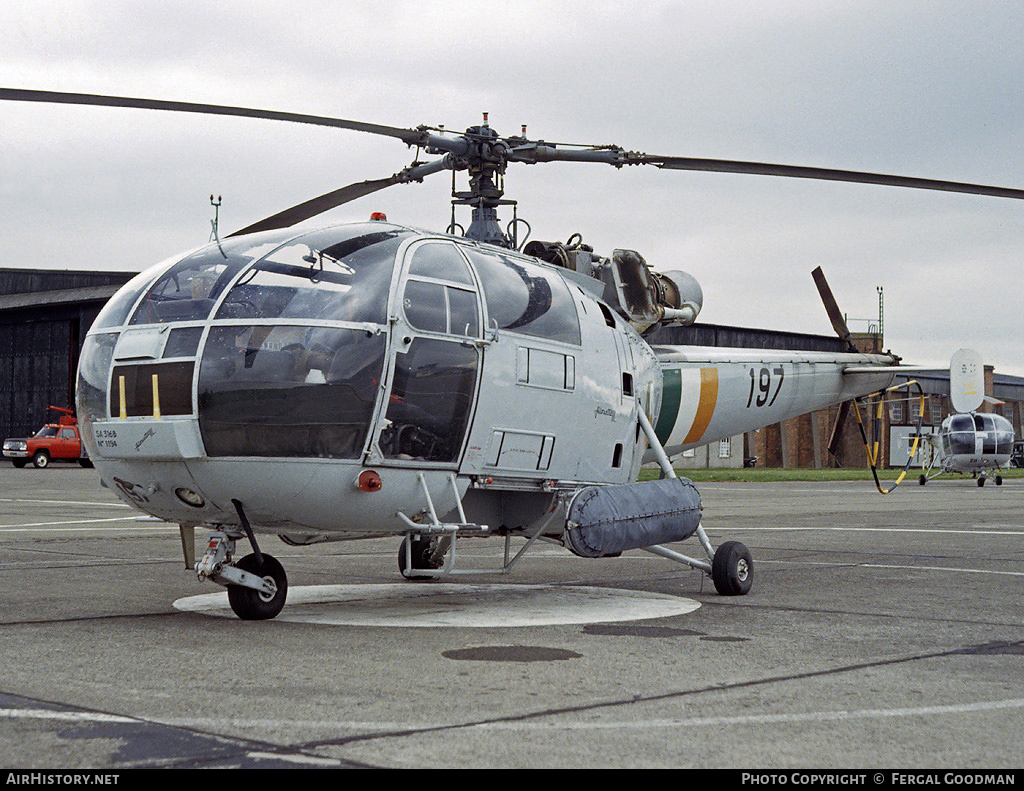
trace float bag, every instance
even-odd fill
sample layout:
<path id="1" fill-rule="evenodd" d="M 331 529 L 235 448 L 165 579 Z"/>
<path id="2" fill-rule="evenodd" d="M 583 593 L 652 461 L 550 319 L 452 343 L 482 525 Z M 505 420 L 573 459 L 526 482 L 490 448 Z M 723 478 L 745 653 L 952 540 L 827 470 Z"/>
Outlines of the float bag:
<path id="1" fill-rule="evenodd" d="M 622 551 L 682 540 L 692 535 L 700 524 L 701 506 L 699 493 L 691 480 L 684 478 L 667 478 L 647 482 L 608 486 L 592 486 L 581 489 L 570 502 L 565 533 L 565 546 L 578 556 L 593 558 L 619 555 Z"/>

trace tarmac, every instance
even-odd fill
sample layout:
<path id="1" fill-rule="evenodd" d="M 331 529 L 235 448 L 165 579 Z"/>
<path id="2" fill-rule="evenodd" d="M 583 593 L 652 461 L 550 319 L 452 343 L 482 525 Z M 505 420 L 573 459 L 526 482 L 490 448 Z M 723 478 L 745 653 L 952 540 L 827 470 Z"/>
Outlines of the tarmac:
<path id="1" fill-rule="evenodd" d="M 68 466 L 17 470 L 4 463 L 0 473 L 0 766 L 23 769 L 246 768 L 728 768 L 754 771 L 793 769 L 1008 769 L 1024 767 L 1024 478 L 979 488 L 971 478 L 938 479 L 921 488 L 914 480 L 881 497 L 870 482 L 701 483 L 705 527 L 713 543 L 742 540 L 754 556 L 755 577 L 749 596 L 721 597 L 701 573 L 641 551 L 601 560 L 580 560 L 558 546 L 543 545 L 524 556 L 511 573 L 452 578 L 442 582 L 405 582 L 397 571 L 398 538 L 292 547 L 263 535 L 260 548 L 280 559 L 289 576 L 289 604 L 273 621 L 242 622 L 230 615 L 223 590 L 184 569 L 177 527 L 141 517 L 101 486 L 94 470 Z M 489 569 L 501 564 L 501 539 L 466 539 L 459 542 L 460 559 Z M 671 548 L 698 557 L 700 545 L 690 540 Z"/>

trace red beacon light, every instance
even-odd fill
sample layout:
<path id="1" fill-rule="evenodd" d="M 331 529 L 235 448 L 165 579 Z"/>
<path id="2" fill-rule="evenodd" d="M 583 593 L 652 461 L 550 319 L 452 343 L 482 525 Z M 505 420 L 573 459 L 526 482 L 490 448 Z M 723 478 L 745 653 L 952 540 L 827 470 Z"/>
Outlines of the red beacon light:
<path id="1" fill-rule="evenodd" d="M 376 211 L 371 213 L 370 218 L 371 221 L 386 221 L 387 217 L 385 213 L 380 211 Z"/>
<path id="2" fill-rule="evenodd" d="M 379 492 L 382 488 L 382 480 L 379 474 L 373 470 L 364 470 L 358 476 L 356 480 L 356 488 L 361 491 L 368 492 Z"/>

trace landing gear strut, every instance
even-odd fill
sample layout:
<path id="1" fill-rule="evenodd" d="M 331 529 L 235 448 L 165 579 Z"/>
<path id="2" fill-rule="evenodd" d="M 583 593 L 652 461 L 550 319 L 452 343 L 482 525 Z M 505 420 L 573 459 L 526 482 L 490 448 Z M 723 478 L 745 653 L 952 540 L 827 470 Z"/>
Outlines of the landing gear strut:
<path id="1" fill-rule="evenodd" d="M 273 618 L 279 614 L 285 603 L 288 587 L 286 574 L 280 563 L 273 557 L 260 551 L 250 526 L 240 502 L 235 499 L 234 504 L 239 515 L 242 527 L 253 549 L 253 553 L 233 562 L 236 543 L 242 536 L 237 532 L 218 531 L 211 533 L 206 551 L 201 560 L 194 567 L 200 581 L 209 580 L 225 586 L 227 590 L 229 603 L 236 615 L 242 620 L 263 620 Z"/>
<path id="2" fill-rule="evenodd" d="M 406 536 L 399 547 L 398 558 L 399 569 L 402 575 L 408 579 L 427 579 L 409 574 L 409 570 L 426 569 L 433 570 L 441 568 L 444 563 L 444 552 L 440 550 L 439 543 L 446 539 L 422 535 L 411 534 Z"/>

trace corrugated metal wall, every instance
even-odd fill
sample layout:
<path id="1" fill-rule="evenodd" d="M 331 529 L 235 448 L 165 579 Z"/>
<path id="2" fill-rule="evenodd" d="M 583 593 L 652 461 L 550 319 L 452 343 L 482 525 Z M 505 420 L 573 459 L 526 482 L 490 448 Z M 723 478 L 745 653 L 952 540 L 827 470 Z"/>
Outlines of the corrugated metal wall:
<path id="1" fill-rule="evenodd" d="M 75 376 L 82 342 L 103 303 L 93 299 L 0 311 L 0 438 L 31 435 L 48 420 L 55 420 L 57 415 L 47 410 L 48 405 L 73 406 Z M 34 270 L 0 269 L 0 295 L 29 294 L 122 284 L 131 277 L 131 273 L 100 273 Z"/>
<path id="2" fill-rule="evenodd" d="M 30 435 L 42 425 L 47 417 L 47 405 L 69 406 L 69 370 L 73 360 L 77 361 L 77 349 L 72 349 L 72 339 L 78 334 L 71 321 L 39 321 L 14 324 L 0 325 L 0 432 L 5 437 Z"/>

